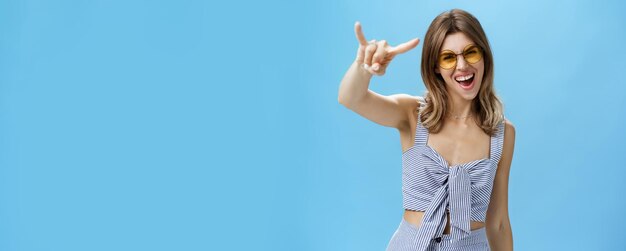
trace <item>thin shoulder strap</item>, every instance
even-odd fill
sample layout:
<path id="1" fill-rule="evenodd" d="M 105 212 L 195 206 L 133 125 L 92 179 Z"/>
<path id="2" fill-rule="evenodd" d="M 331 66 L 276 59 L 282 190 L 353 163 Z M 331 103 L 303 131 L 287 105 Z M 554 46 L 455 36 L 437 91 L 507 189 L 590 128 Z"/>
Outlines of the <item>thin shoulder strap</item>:
<path id="1" fill-rule="evenodd" d="M 493 135 L 491 139 L 490 158 L 491 159 L 495 161 L 495 163 L 499 163 L 499 161 L 501 157 L 503 145 L 504 131 L 505 128 L 504 123 L 504 116 L 503 119 L 498 125 L 494 137 Z"/>
<path id="2" fill-rule="evenodd" d="M 414 143 L 416 146 L 420 145 L 424 145 L 426 144 L 427 136 L 427 129 L 422 125 L 421 116 L 421 109 L 425 106 L 425 102 L 424 98 L 419 97 L 419 107 L 417 108 L 418 112 L 416 130 Z"/>

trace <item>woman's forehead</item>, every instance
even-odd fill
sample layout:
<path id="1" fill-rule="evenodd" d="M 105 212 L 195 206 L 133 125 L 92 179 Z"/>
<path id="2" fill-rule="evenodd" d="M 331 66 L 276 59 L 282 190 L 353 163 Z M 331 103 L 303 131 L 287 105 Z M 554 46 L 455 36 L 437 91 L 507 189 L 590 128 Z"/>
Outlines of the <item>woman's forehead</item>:
<path id="1" fill-rule="evenodd" d="M 448 50 L 450 50 L 456 53 L 461 53 L 466 46 L 470 44 L 474 44 L 473 40 L 471 40 L 468 36 L 461 32 L 455 32 L 457 33 L 452 33 L 447 35 L 445 38 L 443 43 L 441 47 L 441 51 Z"/>

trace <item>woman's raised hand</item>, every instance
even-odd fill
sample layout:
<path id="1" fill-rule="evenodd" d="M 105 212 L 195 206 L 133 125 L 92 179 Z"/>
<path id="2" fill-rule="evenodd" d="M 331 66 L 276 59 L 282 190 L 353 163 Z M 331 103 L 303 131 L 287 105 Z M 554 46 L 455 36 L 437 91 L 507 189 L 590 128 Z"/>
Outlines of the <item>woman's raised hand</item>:
<path id="1" fill-rule="evenodd" d="M 355 32 L 359 45 L 356 60 L 357 64 L 365 69 L 371 74 L 382 76 L 385 72 L 387 67 L 393 58 L 397 55 L 408 51 L 416 47 L 419 42 L 418 38 L 409 41 L 394 47 L 387 44 L 386 40 L 379 40 L 381 41 L 372 40 L 368 43 L 362 31 L 361 24 L 357 21 L 355 24 Z"/>

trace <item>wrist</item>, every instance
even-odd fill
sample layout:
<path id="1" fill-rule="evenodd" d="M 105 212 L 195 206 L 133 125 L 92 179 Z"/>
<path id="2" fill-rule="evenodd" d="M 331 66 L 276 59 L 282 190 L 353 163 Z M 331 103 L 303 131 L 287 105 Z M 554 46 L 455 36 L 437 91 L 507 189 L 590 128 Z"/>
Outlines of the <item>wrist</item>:
<path id="1" fill-rule="evenodd" d="M 374 75 L 368 71 L 364 68 L 364 64 L 361 62 L 355 60 L 354 65 L 355 63 L 356 69 L 359 75 L 370 78 Z"/>

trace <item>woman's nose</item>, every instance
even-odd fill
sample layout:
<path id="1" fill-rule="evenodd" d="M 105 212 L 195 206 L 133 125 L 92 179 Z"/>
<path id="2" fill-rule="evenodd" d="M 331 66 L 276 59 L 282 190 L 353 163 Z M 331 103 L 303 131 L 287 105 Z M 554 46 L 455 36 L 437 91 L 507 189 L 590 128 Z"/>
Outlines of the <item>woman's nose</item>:
<path id="1" fill-rule="evenodd" d="M 462 70 L 466 69 L 468 64 L 467 63 L 464 58 L 462 54 L 461 55 L 457 55 L 457 61 L 456 68 L 460 70 Z"/>

